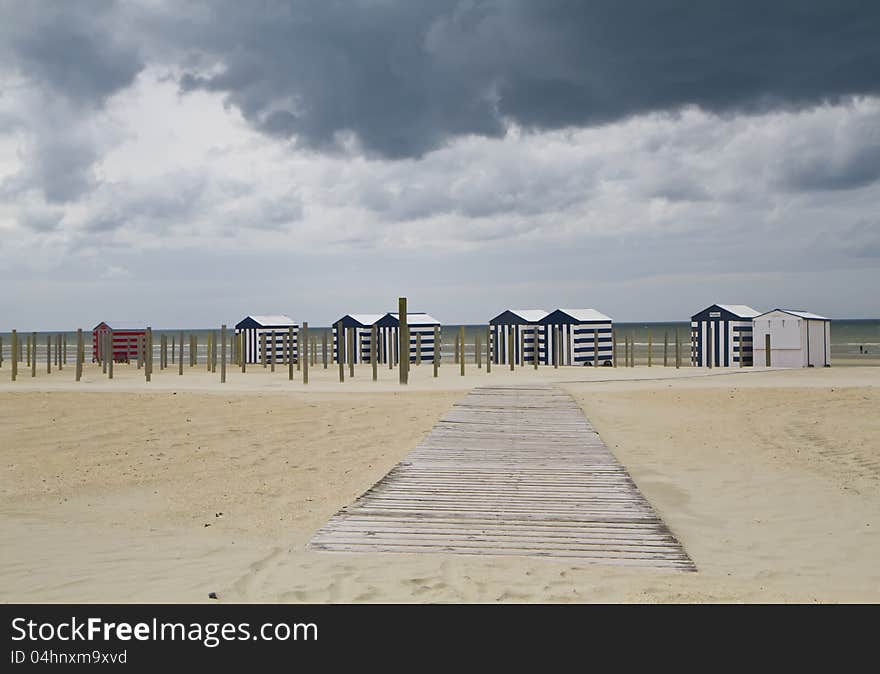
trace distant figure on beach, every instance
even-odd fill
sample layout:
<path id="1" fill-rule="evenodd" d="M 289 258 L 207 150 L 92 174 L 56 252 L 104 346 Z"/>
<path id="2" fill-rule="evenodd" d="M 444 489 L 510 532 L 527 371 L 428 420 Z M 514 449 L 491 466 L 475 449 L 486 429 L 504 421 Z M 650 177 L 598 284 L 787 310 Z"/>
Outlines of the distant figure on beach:
<path id="1" fill-rule="evenodd" d="M 864 349 L 863 345 L 860 345 L 860 354 L 864 353 Z"/>

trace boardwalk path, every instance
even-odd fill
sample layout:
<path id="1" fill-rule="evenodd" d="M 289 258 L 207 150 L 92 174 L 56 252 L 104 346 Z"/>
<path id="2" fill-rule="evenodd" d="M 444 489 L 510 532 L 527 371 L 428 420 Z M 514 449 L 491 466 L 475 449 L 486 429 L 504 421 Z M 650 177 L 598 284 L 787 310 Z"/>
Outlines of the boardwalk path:
<path id="1" fill-rule="evenodd" d="M 481 387 L 472 391 L 436 424 L 424 441 L 356 502 L 337 513 L 310 541 L 309 549 L 351 552 L 424 552 L 465 554 L 545 556 L 600 563 L 696 570 L 692 562 L 576 405 L 572 397 L 556 386 Z"/>

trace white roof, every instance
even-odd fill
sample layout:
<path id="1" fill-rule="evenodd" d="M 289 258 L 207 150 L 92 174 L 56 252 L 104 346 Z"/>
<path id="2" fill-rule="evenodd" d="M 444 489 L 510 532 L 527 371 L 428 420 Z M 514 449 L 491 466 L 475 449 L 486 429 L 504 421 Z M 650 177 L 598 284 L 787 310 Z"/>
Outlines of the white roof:
<path id="1" fill-rule="evenodd" d="M 145 330 L 147 326 L 146 322 L 138 323 L 134 323 L 130 321 L 101 321 L 110 327 L 113 331 L 132 331 Z"/>
<path id="2" fill-rule="evenodd" d="M 414 313 L 407 312 L 407 325 L 420 324 L 435 324 L 440 325 L 439 321 L 428 314 L 420 312 Z M 389 312 L 389 315 L 399 320 L 399 312 Z"/>
<path id="3" fill-rule="evenodd" d="M 813 313 L 800 310 L 776 309 L 772 310 L 760 315 L 763 316 L 778 311 L 798 317 L 810 320 L 815 320 L 830 321 L 830 319 Z"/>
<path id="4" fill-rule="evenodd" d="M 250 318 L 256 322 L 263 326 L 298 326 L 293 319 L 285 315 L 250 315 L 246 318 Z"/>
<path id="5" fill-rule="evenodd" d="M 754 318 L 762 313 L 746 305 L 718 304 L 717 306 L 740 317 L 747 318 Z"/>
<path id="6" fill-rule="evenodd" d="M 368 326 L 372 325 L 381 319 L 385 314 L 348 314 L 348 316 L 359 323 L 363 325 Z"/>
<path id="7" fill-rule="evenodd" d="M 611 318 L 594 309 L 560 309 L 559 311 L 569 315 L 576 320 L 584 322 L 603 321 L 611 322 Z"/>
<path id="8" fill-rule="evenodd" d="M 540 309 L 511 309 L 510 312 L 515 314 L 527 322 L 537 323 L 548 315 L 547 311 Z"/>

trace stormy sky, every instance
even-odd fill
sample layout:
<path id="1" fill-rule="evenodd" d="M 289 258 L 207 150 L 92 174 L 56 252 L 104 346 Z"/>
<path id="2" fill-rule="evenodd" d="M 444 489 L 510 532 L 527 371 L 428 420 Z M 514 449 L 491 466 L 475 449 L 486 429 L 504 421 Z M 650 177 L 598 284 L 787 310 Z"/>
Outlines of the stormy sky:
<path id="1" fill-rule="evenodd" d="M 392 311 L 400 294 L 446 323 L 483 322 L 508 307 L 595 307 L 621 321 L 682 320 L 712 302 L 807 309 L 835 317 L 880 317 L 880 6 L 876 2 L 564 1 L 394 0 L 213 2 L 0 0 L 0 331 L 86 327 L 103 319 L 146 322 L 156 327 L 202 327 L 235 322 L 246 313 L 282 313 L 323 325 L 345 313 Z"/>

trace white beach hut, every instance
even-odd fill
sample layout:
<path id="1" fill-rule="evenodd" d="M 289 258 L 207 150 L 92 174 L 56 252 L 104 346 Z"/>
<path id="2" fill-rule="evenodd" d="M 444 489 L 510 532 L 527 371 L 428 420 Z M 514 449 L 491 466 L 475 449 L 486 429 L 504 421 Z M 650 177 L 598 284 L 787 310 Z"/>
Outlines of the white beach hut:
<path id="1" fill-rule="evenodd" d="M 295 361 L 298 353 L 297 347 L 299 326 L 294 320 L 285 315 L 249 315 L 235 325 L 235 335 L 244 334 L 244 349 L 247 363 L 261 362 L 261 351 L 262 335 L 266 334 L 266 348 L 267 358 L 279 362 L 283 361 L 285 354 L 285 349 L 290 349 L 290 355 Z M 293 330 L 293 345 L 287 345 L 287 340 L 291 326 Z"/>
<path id="2" fill-rule="evenodd" d="M 509 364 L 512 357 L 514 364 L 534 363 L 535 347 L 534 343 L 536 334 L 538 339 L 537 350 L 539 363 L 546 362 L 546 328 L 540 323 L 548 316 L 548 312 L 542 309 L 509 309 L 491 319 L 489 323 L 493 336 L 495 346 L 493 362 L 497 364 Z M 508 341 L 511 333 L 513 334 L 513 351 L 510 350 Z"/>
<path id="3" fill-rule="evenodd" d="M 743 365 L 752 365 L 752 343 L 753 319 L 761 313 L 747 305 L 715 304 L 692 316 L 691 321 L 691 362 L 693 366 L 726 367 L 739 365 L 740 357 L 744 358 Z"/>
<path id="4" fill-rule="evenodd" d="M 553 364 L 558 352 L 554 344 L 558 328 L 559 338 L 559 365 L 605 365 L 609 366 L 613 364 L 613 323 L 610 317 L 594 309 L 556 309 L 540 321 L 546 330 L 543 338 L 547 348 L 542 350 L 540 363 Z"/>
<path id="5" fill-rule="evenodd" d="M 767 365 L 767 340 L 769 336 L 770 350 L 769 364 L 774 367 L 795 368 L 820 366 L 827 367 L 831 364 L 830 343 L 831 319 L 801 310 L 773 309 L 754 318 L 754 353 L 755 363 L 760 366 Z"/>

